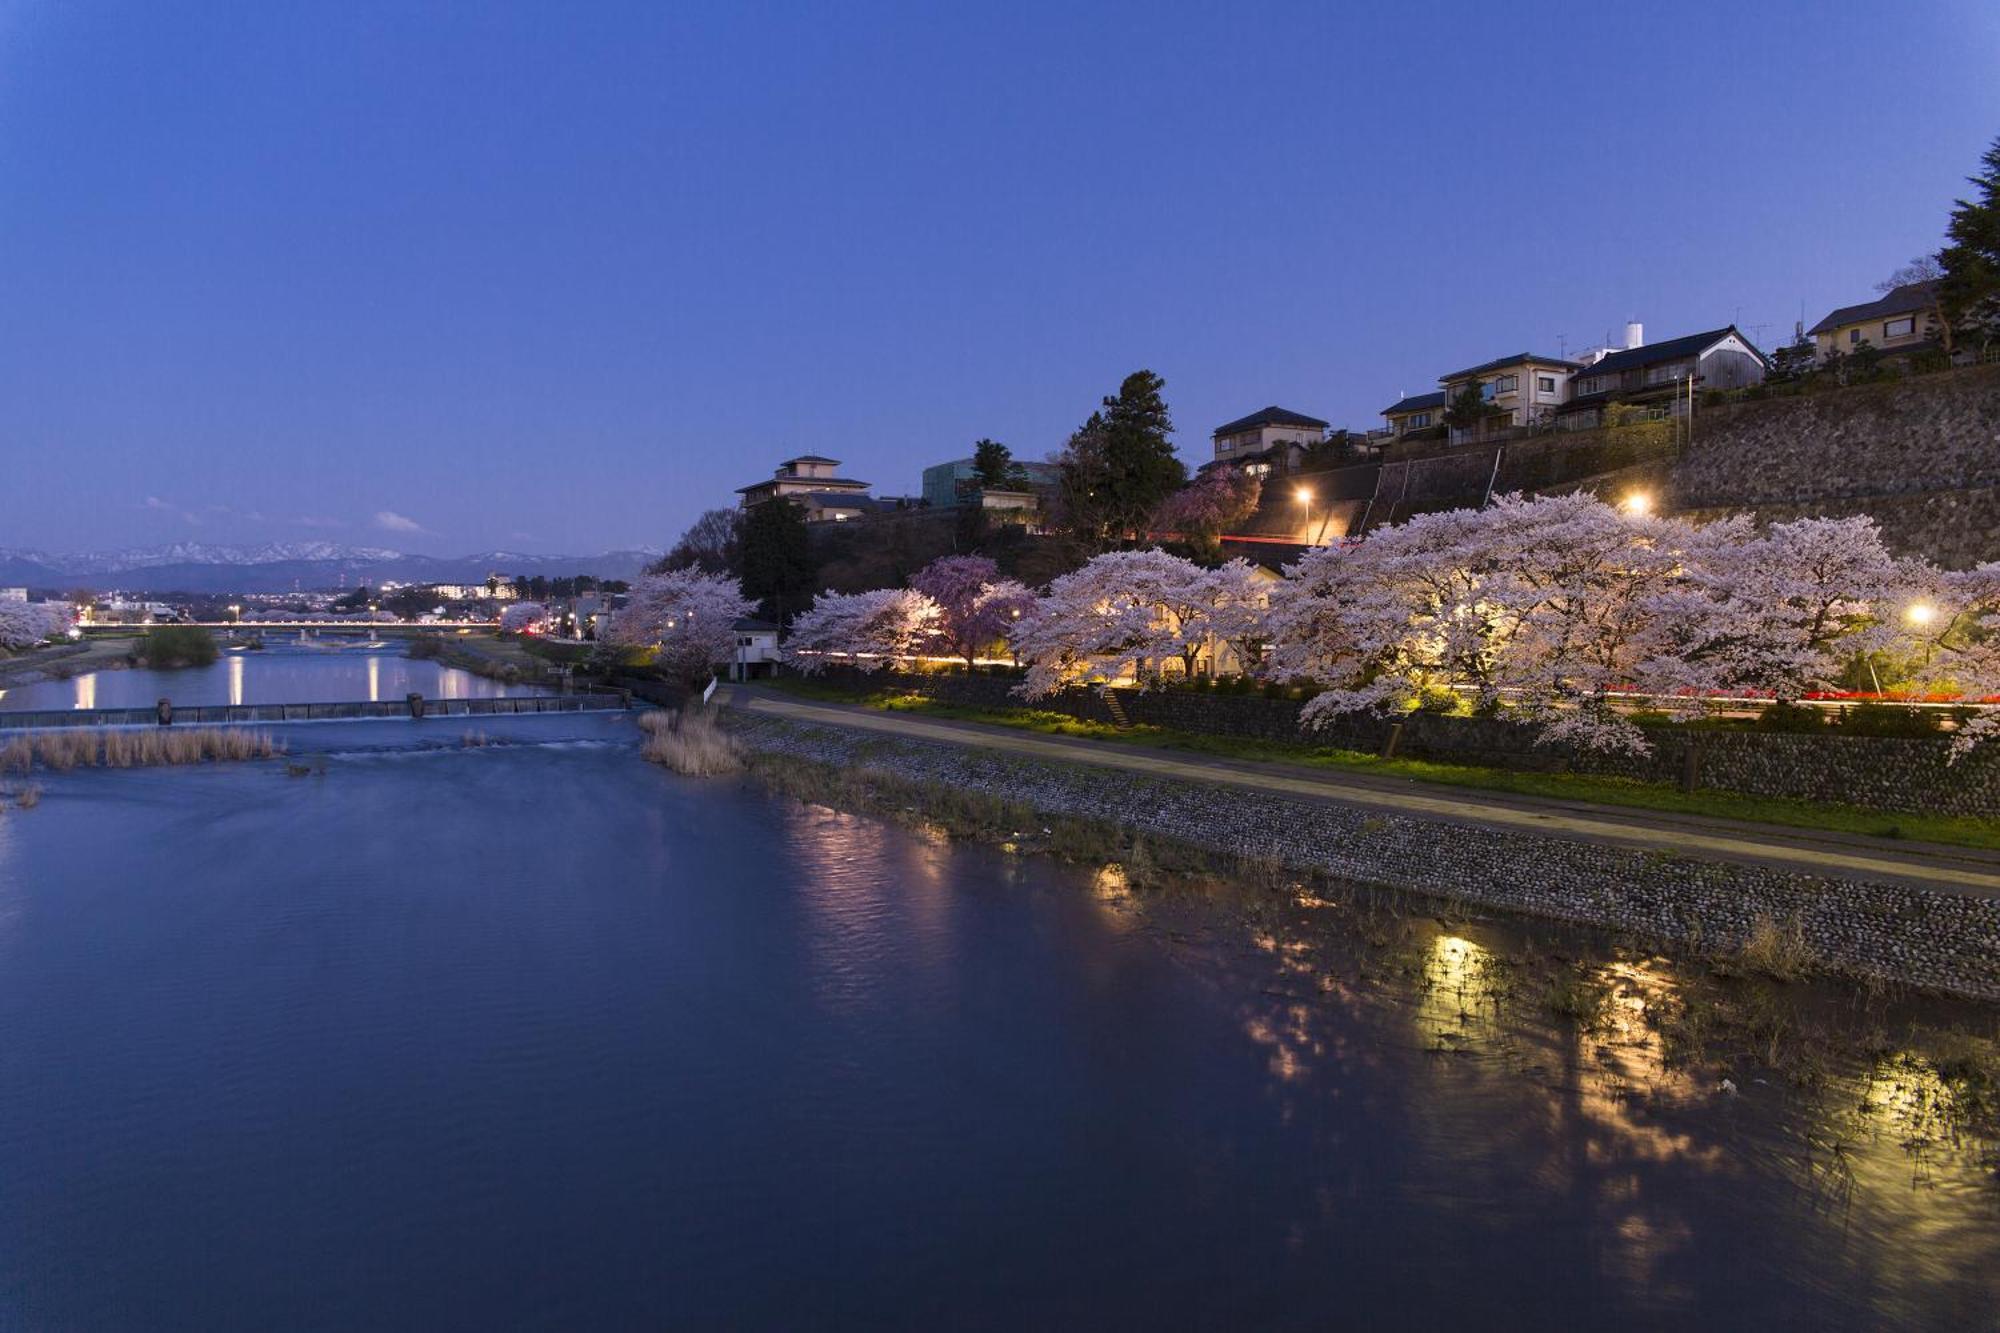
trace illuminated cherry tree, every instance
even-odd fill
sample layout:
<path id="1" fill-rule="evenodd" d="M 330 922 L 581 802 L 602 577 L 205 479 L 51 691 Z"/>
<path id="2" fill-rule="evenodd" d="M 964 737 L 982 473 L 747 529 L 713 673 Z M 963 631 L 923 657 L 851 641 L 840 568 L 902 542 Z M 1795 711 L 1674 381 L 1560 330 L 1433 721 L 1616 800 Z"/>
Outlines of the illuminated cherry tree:
<path id="1" fill-rule="evenodd" d="M 984 556 L 943 556 L 910 578 L 910 587 L 930 600 L 936 609 L 933 635 L 937 651 L 959 657 L 971 668 L 978 653 L 1005 639 L 1017 620 L 1034 608 L 1035 598 L 1025 586 L 1013 580 L 999 577 L 997 564 Z"/>
<path id="2" fill-rule="evenodd" d="M 1021 693 L 1030 698 L 1044 697 L 1070 684 L 1106 682 L 1131 676 L 1144 686 L 1156 676 L 1161 662 L 1179 659 L 1184 672 L 1191 676 L 1202 654 L 1212 648 L 1218 600 L 1224 600 L 1215 573 L 1161 550 L 1108 552 L 1052 582 L 1048 592 L 1020 622 L 1012 639 L 1016 654 L 1030 666 Z"/>
<path id="3" fill-rule="evenodd" d="M 1957 695 L 1981 710 L 1960 724 L 1954 734 L 1953 758 L 2000 734 L 2000 695 L 2000 562 L 1987 563 L 1967 571 L 1941 571 L 1917 562 L 1905 563 L 1901 604 L 1883 618 L 1893 636 L 1888 656 L 1903 665 L 1910 682 L 1921 692 Z"/>
<path id="4" fill-rule="evenodd" d="M 1690 552 L 1684 576 L 1655 605 L 1665 632 L 1645 673 L 1656 692 L 1758 692 L 1786 702 L 1832 684 L 1855 655 L 1889 648 L 1895 634 L 1894 611 L 1910 572 L 1887 551 L 1872 518 L 1806 519 L 1774 526 L 1761 536 L 1751 536 L 1740 522 L 1705 527 Z"/>
<path id="5" fill-rule="evenodd" d="M 685 685 L 697 685 L 708 678 L 716 664 L 729 661 L 736 648 L 736 622 L 749 615 L 752 605 L 735 579 L 688 568 L 641 576 L 632 586 L 626 604 L 613 615 L 599 637 L 612 643 L 654 649 L 656 665 Z"/>
<path id="6" fill-rule="evenodd" d="M 512 603 L 502 611 L 499 623 L 500 631 L 506 633 L 543 633 L 551 620 L 548 608 L 543 603 L 527 601 Z"/>
<path id="7" fill-rule="evenodd" d="M 796 618 L 786 645 L 786 659 L 808 675 L 834 665 L 848 665 L 864 671 L 878 671 L 917 658 L 936 637 L 942 616 L 937 604 L 924 594 L 913 589 L 878 589 L 854 594 L 821 593 L 808 611 Z"/>
<path id="8" fill-rule="evenodd" d="M 51 604 L 5 601 L 0 601 L 0 648 L 17 651 L 32 647 L 53 635 L 63 632 L 69 625 L 68 607 Z"/>

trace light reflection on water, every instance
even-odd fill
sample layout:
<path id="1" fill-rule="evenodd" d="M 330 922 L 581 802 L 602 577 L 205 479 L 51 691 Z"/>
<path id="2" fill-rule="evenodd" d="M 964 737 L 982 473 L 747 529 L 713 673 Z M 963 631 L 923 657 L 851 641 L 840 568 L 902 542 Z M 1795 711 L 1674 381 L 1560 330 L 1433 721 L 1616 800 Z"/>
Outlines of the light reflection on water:
<path id="1" fill-rule="evenodd" d="M 0 711 L 148 707 L 164 696 L 183 706 L 400 699 L 412 691 L 433 698 L 478 698 L 537 693 L 533 687 L 509 685 L 428 660 L 409 660 L 399 648 L 306 649 L 282 645 L 260 651 L 228 651 L 210 666 L 166 671 L 127 669 L 85 672 L 67 680 L 47 680 L 12 686 L 0 693 Z"/>
<path id="2" fill-rule="evenodd" d="M 278 1327 L 306 1308 L 328 1326 L 1309 1326 L 1979 1326 L 1999 1294 L 2000 1228 L 1979 1145 L 1941 1127 L 1949 1084 L 1924 1060 L 1838 1063 L 1805 1095 L 1739 1062 L 1734 1097 L 1702 1063 L 1678 1063 L 1661 1027 L 1701 983 L 1666 962 L 1572 941 L 1557 969 L 1606 1001 L 1589 1024 L 1550 1018 L 1532 931 L 1368 914 L 1331 890 L 1279 913 L 1136 888 L 1118 865 L 1071 868 L 645 767 L 629 749 L 521 743 L 554 737 L 631 740 L 623 718 L 495 719 L 493 747 L 375 756 L 384 727 L 296 729 L 335 755 L 324 777 L 289 778 L 275 765 L 57 775 L 41 807 L 0 816 L 0 1227 L 0 1325 L 113 1326 L 138 1301 L 161 1323 Z"/>

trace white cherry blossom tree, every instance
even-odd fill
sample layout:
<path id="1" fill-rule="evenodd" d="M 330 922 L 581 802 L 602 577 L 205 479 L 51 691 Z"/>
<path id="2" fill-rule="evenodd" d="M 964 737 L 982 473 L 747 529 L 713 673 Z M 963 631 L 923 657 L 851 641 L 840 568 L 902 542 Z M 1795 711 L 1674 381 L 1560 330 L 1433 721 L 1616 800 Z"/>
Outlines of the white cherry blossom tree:
<path id="1" fill-rule="evenodd" d="M 833 665 L 849 665 L 865 671 L 882 670 L 917 657 L 938 634 L 941 613 L 935 601 L 914 589 L 878 589 L 854 594 L 821 593 L 808 611 L 796 618 L 786 645 L 786 658 L 804 673 L 813 674 Z"/>
<path id="2" fill-rule="evenodd" d="M 687 568 L 642 576 L 633 584 L 626 604 L 611 617 L 600 636 L 611 643 L 655 649 L 655 663 L 684 685 L 693 686 L 705 680 L 717 664 L 728 661 L 736 647 L 736 622 L 749 614 L 753 606 L 735 579 Z"/>

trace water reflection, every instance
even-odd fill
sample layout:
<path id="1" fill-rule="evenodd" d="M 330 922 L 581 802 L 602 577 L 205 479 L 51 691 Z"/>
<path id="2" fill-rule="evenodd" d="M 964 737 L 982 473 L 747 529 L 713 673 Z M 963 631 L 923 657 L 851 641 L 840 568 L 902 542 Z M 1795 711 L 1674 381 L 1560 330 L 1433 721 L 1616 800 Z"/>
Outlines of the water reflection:
<path id="1" fill-rule="evenodd" d="M 87 672 L 68 680 L 46 680 L 10 687 L 0 698 L 0 711 L 148 707 L 164 696 L 183 706 L 399 699 L 411 691 L 433 698 L 489 697 L 537 693 L 532 687 L 508 685 L 427 660 L 411 660 L 396 650 L 317 648 L 283 644 L 260 651 L 231 651 L 209 666 L 165 671 L 136 668 Z"/>

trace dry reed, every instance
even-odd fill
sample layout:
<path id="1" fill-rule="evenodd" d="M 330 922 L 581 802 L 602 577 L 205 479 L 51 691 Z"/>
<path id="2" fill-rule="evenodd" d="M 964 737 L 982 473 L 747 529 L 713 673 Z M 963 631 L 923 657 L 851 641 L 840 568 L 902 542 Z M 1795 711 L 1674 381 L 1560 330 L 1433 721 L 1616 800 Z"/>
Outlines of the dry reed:
<path id="1" fill-rule="evenodd" d="M 120 768 L 142 766 L 178 765 L 271 758 L 285 748 L 267 732 L 235 727 L 210 727 L 143 730 L 69 728 L 16 735 L 0 746 L 0 772 L 27 772 L 35 766 L 54 773 L 94 766 Z"/>
<path id="2" fill-rule="evenodd" d="M 644 758 L 689 776 L 714 776 L 738 772 L 744 767 L 742 751 L 736 740 L 721 729 L 710 713 L 695 711 L 669 712 L 655 711 L 642 714 L 638 722 L 646 737 L 640 750 Z"/>

